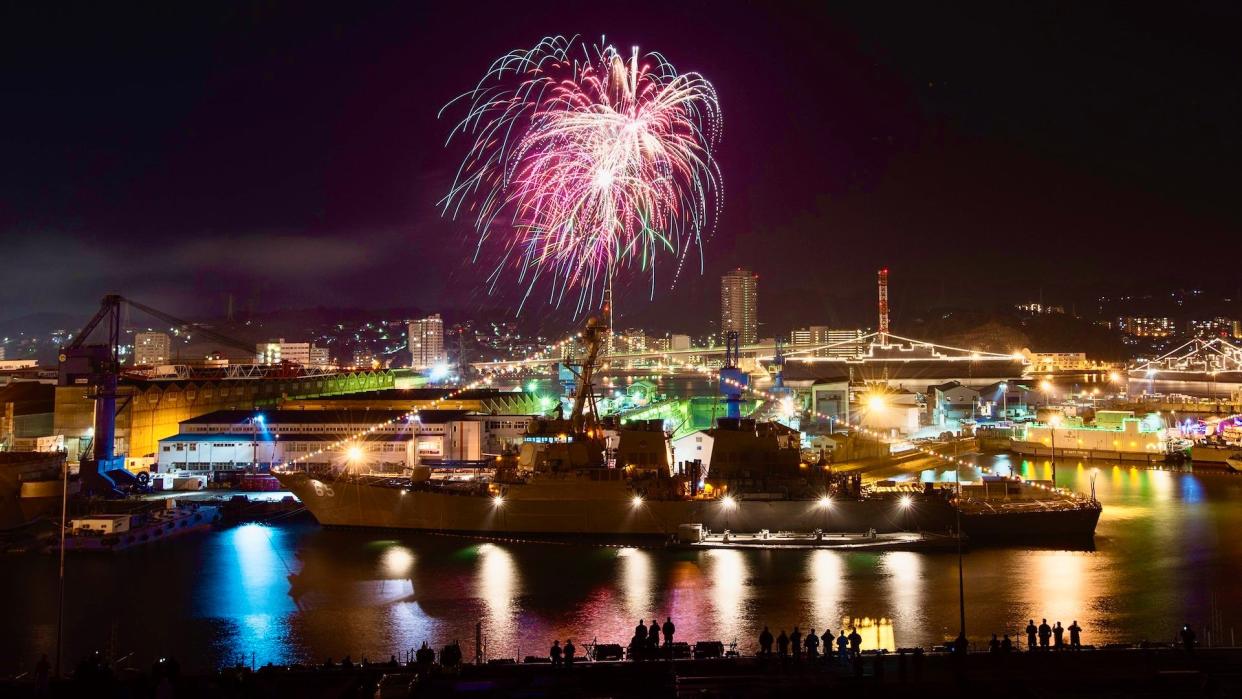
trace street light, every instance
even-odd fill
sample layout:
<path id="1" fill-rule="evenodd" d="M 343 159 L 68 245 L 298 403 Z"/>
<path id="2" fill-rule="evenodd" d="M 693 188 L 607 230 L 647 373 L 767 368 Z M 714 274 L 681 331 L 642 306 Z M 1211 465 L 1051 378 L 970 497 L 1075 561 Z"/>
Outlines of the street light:
<path id="1" fill-rule="evenodd" d="M 1002 414 L 1002 419 L 1007 419 L 1007 404 L 1008 386 L 1007 382 L 1002 382 L 999 387 L 1002 393 L 1002 401 L 1003 405 Z"/>
<path id="2" fill-rule="evenodd" d="M 729 514 L 736 506 L 736 501 L 734 497 L 730 495 L 726 495 L 721 498 L 721 506 L 725 513 L 725 541 L 728 542 L 729 524 Z"/>

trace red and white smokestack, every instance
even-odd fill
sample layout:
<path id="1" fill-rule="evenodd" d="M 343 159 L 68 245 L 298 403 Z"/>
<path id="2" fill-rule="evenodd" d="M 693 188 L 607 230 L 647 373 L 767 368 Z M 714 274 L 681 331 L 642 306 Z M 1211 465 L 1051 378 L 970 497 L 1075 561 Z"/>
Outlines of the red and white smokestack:
<path id="1" fill-rule="evenodd" d="M 890 329 L 889 322 L 888 279 L 888 268 L 881 268 L 878 273 L 878 307 L 879 323 L 878 325 L 879 345 L 884 346 L 888 344 L 888 337 Z"/>

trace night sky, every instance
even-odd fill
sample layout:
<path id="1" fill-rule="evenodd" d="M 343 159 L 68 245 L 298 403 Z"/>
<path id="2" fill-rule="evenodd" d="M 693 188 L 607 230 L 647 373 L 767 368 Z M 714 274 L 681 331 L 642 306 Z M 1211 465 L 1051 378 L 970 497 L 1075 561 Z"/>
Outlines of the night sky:
<path id="1" fill-rule="evenodd" d="M 577 34 L 660 51 L 682 71 L 700 71 L 717 86 L 726 122 L 719 157 L 726 191 L 722 219 L 704 249 L 705 270 L 649 302 L 643 279 L 617 294 L 627 323 L 703 330 L 717 312 L 720 271 L 747 264 L 760 273 L 761 317 L 765 324 L 869 321 L 876 267 L 893 269 L 895 320 L 942 304 L 988 305 L 1043 297 L 1063 303 L 1113 291 L 1183 285 L 1232 288 L 1237 284 L 1242 98 L 1238 84 L 1240 5 L 1169 4 L 1148 12 L 1129 3 L 985 4 L 948 8 L 942 3 L 623 2 L 619 3 L 340 3 L 315 11 L 296 1 L 223 7 L 167 3 L 120 11 L 107 2 L 71 10 L 34 2 L 0 16 L 0 321 L 42 311 L 86 314 L 103 292 L 118 291 L 177 314 L 221 315 L 227 292 L 264 310 L 313 307 L 413 307 L 456 314 L 511 306 L 517 294 L 488 296 L 483 282 L 492 265 L 468 263 L 476 235 L 467 223 L 443 220 L 435 208 L 464 150 L 443 145 L 451 122 L 435 118 L 440 106 L 475 83 L 495 57 L 551 34 Z M 569 323 L 571 305 L 541 314 Z"/>

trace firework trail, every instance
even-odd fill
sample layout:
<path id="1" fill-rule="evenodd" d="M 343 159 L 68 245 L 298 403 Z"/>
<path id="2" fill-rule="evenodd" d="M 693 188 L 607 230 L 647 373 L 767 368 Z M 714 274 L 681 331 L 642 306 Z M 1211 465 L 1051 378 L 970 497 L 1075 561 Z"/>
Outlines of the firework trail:
<path id="1" fill-rule="evenodd" d="M 576 314 L 594 305 L 603 290 L 622 270 L 638 269 L 649 275 L 652 296 L 656 289 L 656 261 L 666 257 L 676 262 L 673 282 L 691 251 L 699 251 L 701 269 L 701 242 L 714 226 L 721 201 L 721 175 L 713 154 L 721 135 L 721 114 L 714 87 L 698 73 L 681 74 L 659 53 L 640 54 L 635 46 L 627 57 L 606 43 L 590 47 L 574 38 L 545 37 L 532 49 L 514 51 L 495 61 L 475 88 L 450 102 L 441 112 L 464 107 L 466 112 L 448 136 L 469 140 L 470 145 L 449 192 L 440 203 L 444 216 L 470 217 L 479 236 L 476 261 L 491 236 L 503 237 L 503 255 L 489 279 L 490 289 L 514 271 L 526 303 L 540 281 L 547 280 L 548 302 L 556 306 L 576 294 Z"/>

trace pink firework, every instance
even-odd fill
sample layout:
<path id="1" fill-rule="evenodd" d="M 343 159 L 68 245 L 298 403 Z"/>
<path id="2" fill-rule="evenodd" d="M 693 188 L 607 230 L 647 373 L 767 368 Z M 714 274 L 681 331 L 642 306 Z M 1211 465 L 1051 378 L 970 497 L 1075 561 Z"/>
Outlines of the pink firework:
<path id="1" fill-rule="evenodd" d="M 445 213 L 456 217 L 467 210 L 478 233 L 480 252 L 493 232 L 504 236 L 503 256 L 489 282 L 493 287 L 512 270 L 528 298 L 542 279 L 548 280 L 549 302 L 559 305 L 570 291 L 577 294 L 577 311 L 594 304 L 602 287 L 626 269 L 637 268 L 649 274 L 654 295 L 658 259 L 675 261 L 674 280 L 691 250 L 697 250 L 714 223 L 721 199 L 720 172 L 713 155 L 721 133 L 720 109 L 713 86 L 697 73 L 680 74 L 657 52 L 640 56 L 636 46 L 627 58 L 610 45 L 589 47 L 574 38 L 549 37 L 530 50 L 515 51 L 496 61 L 475 89 L 447 105 L 469 104 L 468 111 L 450 134 L 473 139 L 450 191 L 442 202 Z"/>

